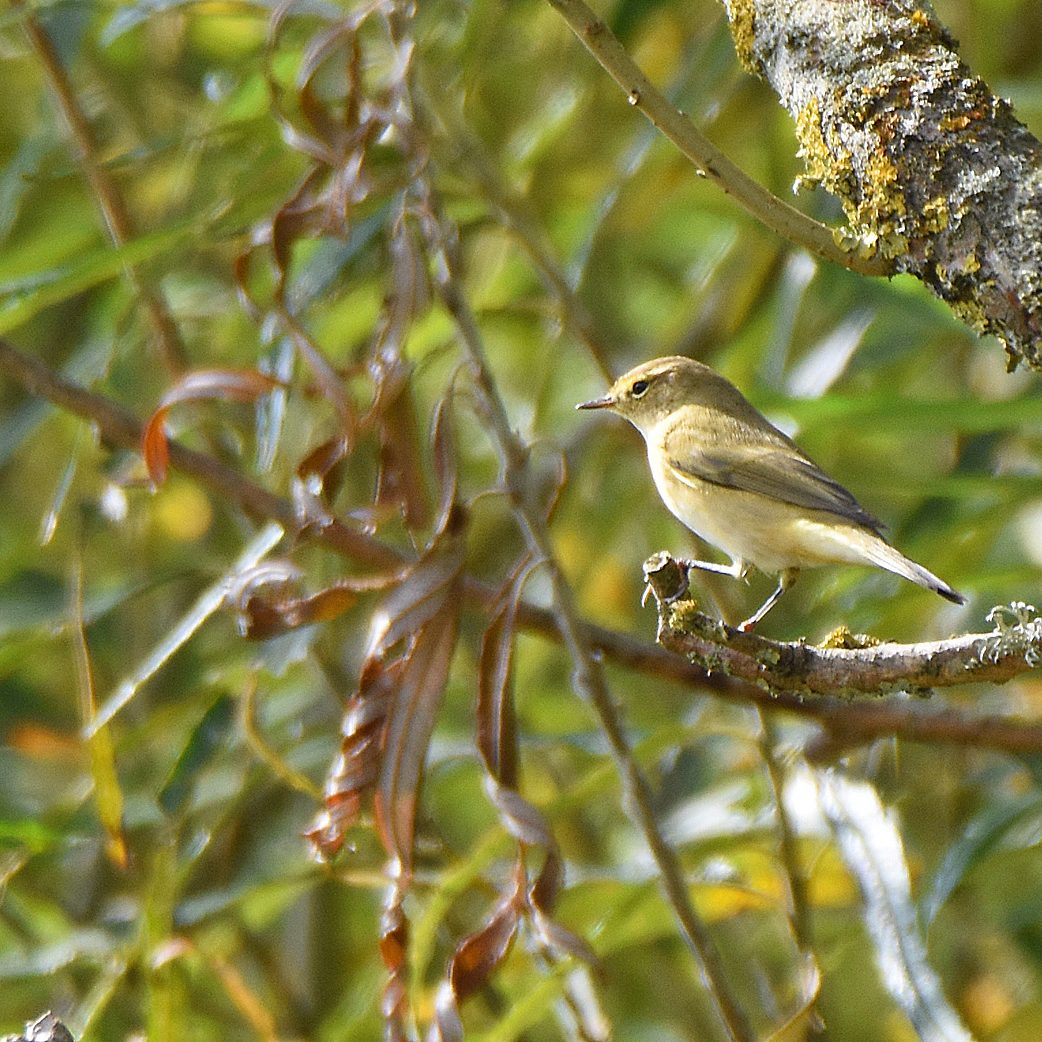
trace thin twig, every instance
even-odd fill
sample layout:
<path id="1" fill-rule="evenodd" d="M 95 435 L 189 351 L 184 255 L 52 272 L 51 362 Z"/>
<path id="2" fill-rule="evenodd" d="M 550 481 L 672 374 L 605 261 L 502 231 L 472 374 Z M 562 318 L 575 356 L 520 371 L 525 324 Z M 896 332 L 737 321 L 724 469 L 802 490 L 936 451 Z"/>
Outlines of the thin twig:
<path id="1" fill-rule="evenodd" d="M 760 723 L 759 747 L 771 788 L 778 826 L 778 854 L 787 887 L 788 920 L 803 964 L 797 977 L 803 986 L 800 998 L 801 1006 L 790 1018 L 789 1024 L 797 1019 L 804 1023 L 808 1042 L 824 1038 L 824 1023 L 817 1010 L 821 976 L 812 939 L 810 920 L 811 904 L 808 894 L 807 881 L 799 853 L 797 830 L 784 803 L 785 769 L 779 758 L 777 729 L 772 715 L 758 707 L 757 712 Z M 775 1030 L 776 1038 L 783 1031 Z"/>
<path id="2" fill-rule="evenodd" d="M 42 67 L 51 91 L 73 138 L 78 160 L 91 187 L 113 243 L 121 247 L 133 240 L 136 234 L 122 195 L 107 168 L 98 157 L 99 149 L 91 126 L 79 103 L 74 89 L 51 38 L 34 13 L 24 7 L 23 0 L 11 0 L 14 7 L 21 8 L 24 27 L 34 52 Z M 162 360 L 170 373 L 177 374 L 187 365 L 187 354 L 174 319 L 161 296 L 138 268 L 127 264 L 126 270 L 129 281 L 145 308 Z"/>
<path id="3" fill-rule="evenodd" d="M 871 702 L 831 696 L 808 698 L 793 692 L 770 693 L 761 687 L 715 672 L 711 674 L 678 654 L 635 636 L 584 621 L 579 624 L 585 645 L 618 666 L 736 702 L 749 703 L 817 720 L 832 734 L 841 733 L 846 743 L 855 744 L 893 736 L 915 741 L 997 750 L 1009 753 L 1042 752 L 1042 727 L 1001 716 L 966 713 L 950 707 L 938 710 L 921 701 L 887 698 Z M 54 372 L 41 361 L 23 353 L 0 337 L 0 372 L 24 388 L 27 393 L 48 401 L 94 425 L 105 443 L 134 451 L 140 450 L 143 424 L 137 417 L 109 398 L 86 389 Z M 261 487 L 217 459 L 172 441 L 170 465 L 258 519 L 279 521 L 289 532 L 295 530 L 300 521 L 292 502 Z M 403 563 L 404 555 L 386 544 L 335 519 L 300 533 L 348 560 L 368 568 L 387 569 Z M 556 642 L 562 639 L 554 612 L 521 600 L 518 607 L 517 623 L 526 631 Z M 484 609 L 496 601 L 496 588 L 470 575 L 464 580 L 467 598 Z"/>
<path id="4" fill-rule="evenodd" d="M 452 154 L 446 157 L 456 168 L 465 165 L 478 184 L 496 219 L 516 237 L 547 292 L 556 302 L 561 324 L 588 353 L 608 382 L 612 382 L 617 375 L 610 362 L 608 349 L 599 336 L 594 319 L 577 294 L 554 254 L 553 249 L 524 199 L 506 185 L 499 171 L 490 160 L 481 143 L 455 115 L 449 105 L 439 105 L 436 92 L 425 91 L 424 103 L 444 129 L 440 135 L 430 135 L 435 142 L 444 137 Z"/>
<path id="5" fill-rule="evenodd" d="M 813 954 L 811 939 L 809 915 L 810 906 L 807 896 L 806 878 L 800 860 L 797 845 L 797 834 L 784 803 L 785 771 L 779 759 L 777 747 L 777 731 L 772 717 L 761 709 L 759 713 L 761 729 L 759 747 L 771 786 L 777 817 L 780 861 L 785 871 L 788 890 L 790 919 L 796 943 L 805 955 Z"/>
<path id="6" fill-rule="evenodd" d="M 594 709 L 602 732 L 606 736 L 623 785 L 625 803 L 645 839 L 660 874 L 661 884 L 685 941 L 701 971 L 725 1028 L 734 1042 L 753 1042 L 756 1036 L 729 983 L 713 938 L 692 904 L 682 864 L 658 826 L 651 787 L 632 752 L 617 709 L 607 685 L 604 670 L 584 632 L 570 586 L 557 559 L 542 510 L 531 501 L 527 449 L 514 432 L 493 378 L 477 323 L 461 291 L 444 232 L 439 243 L 430 244 L 438 249 L 435 279 L 444 304 L 456 326 L 460 342 L 469 361 L 502 462 L 504 483 L 533 554 L 547 564 L 552 586 L 555 624 L 574 665 L 574 684 L 578 694 Z"/>
<path id="7" fill-rule="evenodd" d="M 796 210 L 748 176 L 702 134 L 684 114 L 676 109 L 637 66 L 605 23 L 581 0 L 547 0 L 567 22 L 571 29 L 593 56 L 626 93 L 629 103 L 643 113 L 696 167 L 699 173 L 710 179 L 767 227 L 785 239 L 805 248 L 816 256 L 862 274 L 878 276 L 894 273 L 892 263 L 878 258 L 865 258 L 838 245 L 831 229 Z"/>
<path id="8" fill-rule="evenodd" d="M 257 677 L 255 673 L 248 678 L 246 686 L 240 696 L 240 719 L 247 744 L 257 757 L 267 765 L 274 775 L 290 788 L 310 798 L 317 804 L 321 804 L 324 796 L 323 791 L 306 776 L 292 768 L 267 742 L 260 731 L 256 714 Z"/>
<path id="9" fill-rule="evenodd" d="M 96 425 L 103 441 L 139 452 L 144 427 L 139 419 L 112 400 L 89 391 L 57 374 L 38 359 L 23 353 L 6 340 L 0 339 L 0 371 L 17 380 L 31 394 L 46 399 Z M 231 499 L 253 517 L 278 521 L 287 531 L 300 533 L 303 522 L 292 502 L 268 491 L 210 455 L 192 450 L 176 442 L 170 442 L 170 466 L 193 476 L 224 499 Z M 349 558 L 377 568 L 391 568 L 402 563 L 403 557 L 390 547 L 336 519 L 331 518 L 309 530 L 323 543 Z"/>

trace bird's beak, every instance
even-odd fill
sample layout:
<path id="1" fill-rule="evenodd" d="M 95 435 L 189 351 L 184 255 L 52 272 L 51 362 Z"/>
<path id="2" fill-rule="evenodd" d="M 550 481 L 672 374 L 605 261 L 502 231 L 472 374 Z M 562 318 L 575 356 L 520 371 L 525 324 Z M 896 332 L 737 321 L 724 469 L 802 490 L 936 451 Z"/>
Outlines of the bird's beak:
<path id="1" fill-rule="evenodd" d="M 616 404 L 615 398 L 610 393 L 602 396 L 576 405 L 575 409 L 595 409 L 610 408 Z"/>

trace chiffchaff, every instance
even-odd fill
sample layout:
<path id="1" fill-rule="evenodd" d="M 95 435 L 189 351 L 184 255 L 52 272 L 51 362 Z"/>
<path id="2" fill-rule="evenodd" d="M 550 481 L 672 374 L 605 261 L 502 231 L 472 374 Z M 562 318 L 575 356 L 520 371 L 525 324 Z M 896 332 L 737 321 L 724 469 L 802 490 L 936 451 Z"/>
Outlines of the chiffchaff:
<path id="1" fill-rule="evenodd" d="M 654 482 L 668 509 L 693 532 L 732 557 L 728 566 L 702 561 L 686 561 L 687 567 L 744 577 L 750 565 L 780 577 L 777 589 L 740 628 L 747 631 L 760 621 L 794 582 L 802 568 L 841 563 L 868 565 L 888 570 L 959 604 L 966 599 L 925 568 L 905 557 L 884 540 L 881 523 L 859 505 L 851 493 L 828 476 L 750 404 L 734 385 L 705 365 L 684 357 L 665 357 L 640 365 L 618 379 L 605 396 L 577 405 L 581 409 L 610 409 L 630 421 L 644 437 Z"/>

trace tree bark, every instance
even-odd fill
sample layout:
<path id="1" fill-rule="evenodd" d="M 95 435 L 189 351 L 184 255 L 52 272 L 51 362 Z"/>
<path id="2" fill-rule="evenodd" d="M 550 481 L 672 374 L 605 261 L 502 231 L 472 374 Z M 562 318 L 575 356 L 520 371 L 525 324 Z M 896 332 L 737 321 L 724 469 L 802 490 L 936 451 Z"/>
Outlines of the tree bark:
<path id="1" fill-rule="evenodd" d="M 739 57 L 745 66 L 771 84 L 795 122 L 809 180 L 820 183 L 842 201 L 856 250 L 892 260 L 894 271 L 915 274 L 976 331 L 996 334 L 1005 344 L 1011 369 L 1021 362 L 1042 370 L 1042 145 L 1015 117 L 1008 102 L 999 98 L 959 58 L 955 42 L 921 0 L 724 0 Z"/>
<path id="2" fill-rule="evenodd" d="M 991 632 L 966 634 L 946 640 L 900 645 L 850 633 L 844 626 L 832 633 L 822 645 L 776 641 L 736 629 L 702 613 L 687 595 L 687 571 L 670 555 L 662 550 L 644 561 L 644 576 L 659 608 L 658 643 L 712 673 L 720 673 L 761 686 L 775 695 L 785 693 L 805 697 L 837 696 L 842 698 L 877 697 L 900 691 L 925 694 L 934 688 L 979 683 L 999 684 L 1042 665 L 1042 620 L 1034 606 L 1019 602 L 993 609 L 987 619 L 995 625 Z"/>

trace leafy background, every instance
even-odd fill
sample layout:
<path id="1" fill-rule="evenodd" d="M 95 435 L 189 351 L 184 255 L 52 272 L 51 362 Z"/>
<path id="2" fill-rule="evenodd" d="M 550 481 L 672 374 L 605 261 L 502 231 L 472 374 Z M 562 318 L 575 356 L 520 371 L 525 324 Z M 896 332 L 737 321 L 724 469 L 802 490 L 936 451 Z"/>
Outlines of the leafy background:
<path id="1" fill-rule="evenodd" d="M 290 496 L 301 461 L 343 426 L 324 371 L 295 358 L 291 317 L 324 355 L 356 420 L 387 382 L 379 351 L 408 362 L 405 410 L 359 423 L 351 454 L 338 465 L 337 511 L 407 557 L 428 544 L 444 476 L 426 438 L 438 406 L 451 394 L 467 574 L 498 587 L 526 551 L 515 508 L 499 490 L 500 456 L 451 313 L 433 287 L 440 259 L 399 210 L 422 169 L 459 244 L 457 283 L 474 315 L 510 424 L 529 445 L 535 499 L 559 494 L 549 531 L 584 618 L 650 642 L 654 613 L 641 607 L 640 562 L 653 550 L 691 545 L 654 496 L 638 436 L 622 422 L 572 411 L 628 366 L 663 353 L 686 353 L 719 367 L 889 526 L 895 543 L 971 597 L 961 610 L 891 577 L 842 568 L 803 580 L 763 627 L 772 637 L 821 636 L 837 624 L 909 641 L 982 628 L 991 605 L 1037 598 L 1042 556 L 1042 399 L 1033 373 L 1006 374 L 1000 345 L 977 339 L 912 280 L 872 281 L 818 264 L 738 210 L 649 128 L 546 4 L 435 1 L 362 20 L 360 7 L 146 1 L 10 5 L 1 13 L 0 336 L 145 419 L 186 369 L 265 369 L 287 383 L 258 401 L 177 406 L 171 430 L 280 496 Z M 384 593 L 356 591 L 280 635 L 244 641 L 232 611 L 211 613 L 191 636 L 178 626 L 263 527 L 227 495 L 178 471 L 152 491 L 138 453 L 100 444 L 84 421 L 40 402 L 0 380 L 0 1028 L 12 1031 L 50 1007 L 87 1039 L 373 1039 L 382 1033 L 384 850 L 363 819 L 332 864 L 316 864 L 305 841 Z M 848 749 L 829 775 L 803 755 L 815 724 L 612 664 L 607 678 L 728 977 L 760 1036 L 811 1037 L 815 1007 L 833 1039 L 953 1038 L 952 1009 L 976 1038 L 1036 1040 L 1042 1030 L 1042 808 L 1038 755 L 886 739 Z M 572 665 L 558 644 L 522 627 L 512 662 L 524 797 L 545 814 L 568 868 L 554 920 L 591 944 L 600 962 L 589 974 L 566 945 L 547 948 L 532 925 L 460 1010 L 470 1038 L 605 1038 L 724 1038 L 631 820 L 598 722 L 573 691 Z M 487 921 L 510 880 L 513 845 L 475 749 L 475 705 L 487 606 L 469 597 L 431 743 L 419 808 L 414 879 L 406 899 L 409 1016 L 426 1026 L 455 945 Z M 710 1 L 621 3 L 600 11 L 643 67 L 745 170 L 784 197 L 800 171 L 791 125 L 768 90 L 738 68 L 722 7 Z M 1042 134 L 1042 12 L 1032 0 L 937 0 L 967 59 Z M 344 17 L 358 17 L 356 101 L 389 104 L 391 129 L 367 139 L 338 183 L 307 141 L 309 96 L 300 78 L 322 33 Z M 881 972 L 875 958 L 887 945 L 864 921 L 870 857 L 841 842 L 844 814 L 898 866 L 869 915 L 910 923 L 928 947 Z M 380 572 L 301 539 L 270 555 L 308 593 Z M 1032 679 L 944 697 L 960 711 L 1036 717 L 1042 688 Z M 43 26 L 95 141 L 87 156 L 70 135 L 31 25 Z M 83 740 L 84 721 L 167 641 L 176 647 L 92 741 Z M 342 52 L 314 77 L 313 103 L 350 125 L 352 101 Z M 409 71 L 416 140 L 394 127 L 397 31 L 416 44 Z M 770 587 L 756 576 L 751 589 L 721 579 L 701 590 L 728 618 L 741 617 Z M 128 214 L 123 244 L 114 247 L 89 169 L 99 167 Z M 321 182 L 294 221 L 286 204 L 317 168 Z M 838 206 L 812 191 L 798 205 L 836 222 Z M 548 603 L 549 573 L 535 569 L 524 596 Z M 911 980 L 921 1000 L 903 1008 L 891 994 Z M 378 472 L 400 491 L 373 499 Z M 841 806 L 827 821 L 823 784 Z M 794 910 L 792 876 L 807 878 Z M 341 221 L 328 220 L 338 184 Z"/>

